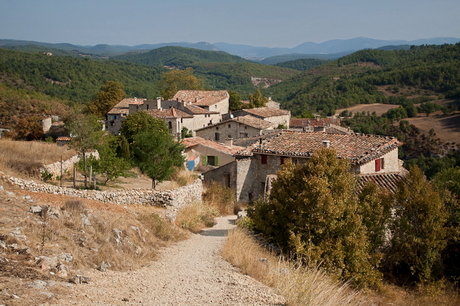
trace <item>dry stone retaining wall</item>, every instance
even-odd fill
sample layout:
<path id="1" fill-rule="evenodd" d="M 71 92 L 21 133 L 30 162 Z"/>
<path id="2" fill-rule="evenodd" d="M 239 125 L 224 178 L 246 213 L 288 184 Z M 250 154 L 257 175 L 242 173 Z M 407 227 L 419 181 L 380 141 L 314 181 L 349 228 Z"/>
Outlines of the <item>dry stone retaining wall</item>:
<path id="1" fill-rule="evenodd" d="M 61 162 L 59 161 L 52 164 L 46 165 L 41 168 L 40 169 L 40 173 L 47 172 L 53 175 L 54 176 L 60 176 L 61 174 Z M 76 155 L 62 162 L 62 167 L 64 174 L 66 171 L 70 173 L 74 166 L 74 164 L 79 162 L 81 158 L 81 155 Z M 98 151 L 93 151 L 95 152 L 91 152 L 87 153 L 87 156 L 93 156 L 97 159 L 99 158 L 99 154 Z"/>
<path id="2" fill-rule="evenodd" d="M 195 180 L 192 184 L 177 188 L 173 190 L 159 191 L 151 189 L 129 189 L 117 191 L 78 190 L 73 188 L 61 187 L 53 185 L 39 183 L 9 176 L 0 171 L 0 180 L 17 186 L 23 189 L 34 192 L 38 192 L 71 196 L 104 202 L 125 205 L 139 204 L 140 205 L 151 205 L 169 207 L 177 209 L 185 205 L 193 203 L 202 200 L 203 185 L 200 179 Z"/>

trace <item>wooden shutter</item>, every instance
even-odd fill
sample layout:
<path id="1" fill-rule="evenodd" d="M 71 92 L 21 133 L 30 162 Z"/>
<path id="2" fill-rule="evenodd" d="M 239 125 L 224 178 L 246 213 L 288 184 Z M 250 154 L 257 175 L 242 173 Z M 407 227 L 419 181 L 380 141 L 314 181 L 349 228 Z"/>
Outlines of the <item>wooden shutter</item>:
<path id="1" fill-rule="evenodd" d="M 376 159 L 375 162 L 375 172 L 377 172 L 381 170 L 381 159 Z"/>
<path id="2" fill-rule="evenodd" d="M 219 166 L 219 156 L 215 156 L 214 159 L 214 166 Z"/>
<path id="3" fill-rule="evenodd" d="M 207 165 L 208 160 L 207 157 L 208 156 L 202 156 L 202 165 Z"/>

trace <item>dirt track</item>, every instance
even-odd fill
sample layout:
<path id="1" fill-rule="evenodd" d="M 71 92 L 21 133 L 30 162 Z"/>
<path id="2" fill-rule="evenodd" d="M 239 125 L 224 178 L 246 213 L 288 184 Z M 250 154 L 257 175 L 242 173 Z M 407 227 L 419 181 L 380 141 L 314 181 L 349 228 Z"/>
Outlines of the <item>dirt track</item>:
<path id="1" fill-rule="evenodd" d="M 227 231 L 234 227 L 235 216 L 217 218 L 217 225 L 198 234 L 193 234 L 191 238 L 162 251 L 158 261 L 152 262 L 149 266 L 136 271 L 128 272 L 102 272 L 94 270 L 83 274 L 91 278 L 91 282 L 87 284 L 76 285 L 70 295 L 51 304 L 56 305 L 280 305 L 284 304 L 284 298 L 276 294 L 274 290 L 240 273 L 220 256 L 220 249 L 225 241 Z"/>

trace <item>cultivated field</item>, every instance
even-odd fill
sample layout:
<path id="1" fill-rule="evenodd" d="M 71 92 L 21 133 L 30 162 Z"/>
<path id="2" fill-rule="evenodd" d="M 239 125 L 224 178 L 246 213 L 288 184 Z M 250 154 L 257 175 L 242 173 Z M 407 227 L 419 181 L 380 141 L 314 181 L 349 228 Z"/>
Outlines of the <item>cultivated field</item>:
<path id="1" fill-rule="evenodd" d="M 454 142 L 460 145 L 460 110 L 449 115 L 444 115 L 442 111 L 436 111 L 428 117 L 424 114 L 420 114 L 416 117 L 405 119 L 420 129 L 421 133 L 428 134 L 431 129 L 434 129 L 436 136 L 444 142 Z M 370 113 L 375 112 L 379 116 L 391 109 L 399 107 L 399 105 L 385 104 L 361 104 L 346 108 L 337 110 L 336 115 L 340 114 L 342 111 L 347 110 L 354 113 L 361 112 Z M 454 101 L 444 99 L 431 101 L 446 107 Z"/>
<path id="2" fill-rule="evenodd" d="M 364 111 L 365 113 L 369 112 L 371 114 L 376 111 L 377 116 L 381 116 L 384 113 L 393 108 L 396 108 L 400 105 L 386 104 L 381 104 L 377 103 L 375 104 L 361 104 L 346 108 L 336 110 L 336 115 L 339 115 L 342 111 L 347 110 L 352 112 L 353 114 Z"/>

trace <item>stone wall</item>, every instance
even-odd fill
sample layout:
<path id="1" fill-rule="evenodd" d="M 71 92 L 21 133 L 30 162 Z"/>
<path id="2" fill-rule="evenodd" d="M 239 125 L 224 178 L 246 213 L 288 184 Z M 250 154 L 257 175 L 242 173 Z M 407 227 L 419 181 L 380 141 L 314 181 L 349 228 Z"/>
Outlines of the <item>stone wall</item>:
<path id="1" fill-rule="evenodd" d="M 46 165 L 41 168 L 40 169 L 40 173 L 42 173 L 46 171 L 54 176 L 60 176 L 61 174 L 61 162 L 59 161 L 52 164 Z M 64 173 L 68 172 L 69 174 L 73 170 L 74 164 L 79 162 L 82 156 L 78 155 L 73 156 L 73 157 L 62 162 L 62 168 Z M 100 154 L 96 151 L 93 152 L 91 152 L 87 153 L 87 156 L 95 156 L 97 160 L 98 159 Z"/>
<path id="2" fill-rule="evenodd" d="M 132 204 L 161 206 L 177 209 L 185 205 L 193 203 L 202 200 L 202 195 L 203 189 L 202 182 L 199 178 L 192 184 L 172 190 L 161 191 L 150 189 L 130 189 L 113 191 L 80 190 L 35 182 L 9 176 L 0 171 L 0 181 L 15 185 L 22 189 L 37 192 L 66 195 L 109 203 L 124 205 L 132 205 Z"/>

